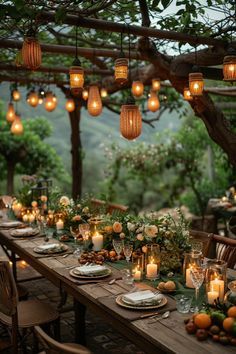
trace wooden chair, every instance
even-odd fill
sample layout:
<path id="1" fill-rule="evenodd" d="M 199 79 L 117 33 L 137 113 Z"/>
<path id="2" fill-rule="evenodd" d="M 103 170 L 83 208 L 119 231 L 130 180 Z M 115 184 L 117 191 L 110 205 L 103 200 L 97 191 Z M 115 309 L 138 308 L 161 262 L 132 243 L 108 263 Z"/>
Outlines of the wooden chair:
<path id="1" fill-rule="evenodd" d="M 123 205 L 112 203 L 106 203 L 105 201 L 97 199 L 92 199 L 91 202 L 92 208 L 98 212 L 102 210 L 102 212 L 107 212 L 105 213 L 111 214 L 115 212 L 123 213 L 127 211 L 128 209 L 128 207 Z"/>
<path id="2" fill-rule="evenodd" d="M 206 257 L 211 258 L 215 258 L 223 260 L 228 263 L 227 264 L 228 268 L 235 269 L 236 263 L 236 240 L 226 237 L 213 234 L 210 234 L 210 235 L 206 250 Z"/>
<path id="3" fill-rule="evenodd" d="M 36 300 L 18 301 L 18 294 L 16 285 L 9 262 L 7 261 L 0 261 L 0 322 L 8 328 L 11 338 L 12 353 L 18 353 L 18 343 L 24 343 L 24 339 L 30 330 L 32 331 L 34 326 L 39 325 L 44 325 L 52 323 L 54 324 L 55 335 L 59 336 L 59 314 L 49 305 Z M 23 336 L 20 335 L 19 330 L 22 330 Z"/>
<path id="4" fill-rule="evenodd" d="M 209 241 L 212 234 L 207 233 L 207 232 L 195 230 L 190 230 L 190 237 L 194 239 L 202 242 L 203 247 L 202 252 L 204 257 L 207 257 L 207 250 Z"/>
<path id="5" fill-rule="evenodd" d="M 91 352 L 83 346 L 78 344 L 72 343 L 60 343 L 49 336 L 38 326 L 35 326 L 34 330 L 45 351 L 45 352 L 39 354 L 41 354 L 45 353 L 50 354 L 91 354 Z"/>

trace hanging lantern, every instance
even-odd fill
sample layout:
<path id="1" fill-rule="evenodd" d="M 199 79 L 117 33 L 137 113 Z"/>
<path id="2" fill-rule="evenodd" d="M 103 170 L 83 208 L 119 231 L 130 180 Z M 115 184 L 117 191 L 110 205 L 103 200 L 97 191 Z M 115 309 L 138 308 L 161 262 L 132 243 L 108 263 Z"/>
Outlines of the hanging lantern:
<path id="1" fill-rule="evenodd" d="M 12 93 L 12 97 L 14 101 L 19 101 L 21 99 L 21 95 L 19 90 L 17 88 L 13 90 Z"/>
<path id="2" fill-rule="evenodd" d="M 203 92 L 204 87 L 203 74 L 200 72 L 194 72 L 189 74 L 189 89 L 192 96 L 201 96 Z"/>
<path id="3" fill-rule="evenodd" d="M 134 97 L 138 97 L 137 98 L 142 96 L 144 91 L 144 86 L 142 82 L 140 81 L 134 81 L 132 84 L 132 93 Z"/>
<path id="4" fill-rule="evenodd" d="M 151 91 L 150 94 L 150 96 L 147 102 L 148 111 L 149 110 L 153 112 L 156 112 L 160 107 L 160 103 L 157 95 L 154 91 Z"/>
<path id="5" fill-rule="evenodd" d="M 119 84 L 121 85 L 128 81 L 128 59 L 124 58 L 117 58 L 115 62 L 115 81 Z"/>
<path id="6" fill-rule="evenodd" d="M 27 101 L 30 106 L 35 107 L 37 106 L 39 102 L 39 98 L 37 93 L 35 91 L 31 91 L 29 94 L 28 99 Z"/>
<path id="7" fill-rule="evenodd" d="M 24 129 L 23 126 L 22 122 L 19 115 L 16 112 L 15 117 L 15 118 L 11 126 L 11 132 L 15 135 L 20 135 L 22 134 Z"/>
<path id="8" fill-rule="evenodd" d="M 25 38 L 22 47 L 22 58 L 24 66 L 32 70 L 35 70 L 40 67 L 41 63 L 41 57 L 42 57 L 40 44 L 38 40 L 34 37 L 32 36 Z"/>
<path id="9" fill-rule="evenodd" d="M 142 119 L 141 114 L 138 107 L 132 98 L 128 98 L 127 104 L 122 105 L 121 109 L 120 120 L 120 131 L 123 137 L 129 140 L 132 140 L 136 138 L 141 134 L 142 128 Z"/>
<path id="10" fill-rule="evenodd" d="M 82 97 L 85 101 L 86 100 L 88 99 L 89 93 L 87 89 L 84 89 L 82 92 Z"/>
<path id="11" fill-rule="evenodd" d="M 161 86 L 160 79 L 158 78 L 154 79 L 152 79 L 152 90 L 155 92 L 159 91 Z"/>
<path id="12" fill-rule="evenodd" d="M 102 98 L 106 98 L 108 95 L 107 89 L 105 88 L 101 88 L 101 92 L 100 90 L 101 96 Z"/>
<path id="13" fill-rule="evenodd" d="M 75 103 L 73 99 L 68 99 L 66 102 L 66 103 L 65 107 L 68 112 L 73 112 L 75 109 Z"/>
<path id="14" fill-rule="evenodd" d="M 236 81 L 236 55 L 228 55 L 230 56 L 225 56 L 223 62 L 223 70 L 224 80 L 227 81 L 232 81 L 230 82 Z"/>
<path id="15" fill-rule="evenodd" d="M 8 105 L 8 109 L 7 111 L 6 118 L 9 123 L 12 123 L 14 121 L 15 117 L 15 112 L 13 104 L 10 102 Z"/>
<path id="16" fill-rule="evenodd" d="M 102 110 L 102 103 L 98 87 L 94 85 L 91 85 L 89 89 L 89 95 L 88 100 L 87 107 L 89 114 L 93 116 L 97 116 L 101 114 Z"/>
<path id="17" fill-rule="evenodd" d="M 183 95 L 184 99 L 185 100 L 189 101 L 193 100 L 193 96 L 192 96 L 190 91 L 188 87 L 184 87 Z"/>
<path id="18" fill-rule="evenodd" d="M 44 108 L 45 106 L 45 109 L 49 112 L 51 112 L 56 108 L 57 104 L 57 103 L 54 96 L 53 96 L 52 92 L 48 91 L 46 94 Z"/>
<path id="19" fill-rule="evenodd" d="M 77 89 L 82 89 L 84 84 L 84 71 L 82 67 L 81 68 L 81 63 L 79 59 L 77 58 L 76 58 L 73 63 L 69 70 L 70 80 L 70 88 L 73 90 Z"/>
<path id="20" fill-rule="evenodd" d="M 57 105 L 57 98 L 55 94 L 53 94 L 53 99 L 52 97 L 53 102 Z"/>

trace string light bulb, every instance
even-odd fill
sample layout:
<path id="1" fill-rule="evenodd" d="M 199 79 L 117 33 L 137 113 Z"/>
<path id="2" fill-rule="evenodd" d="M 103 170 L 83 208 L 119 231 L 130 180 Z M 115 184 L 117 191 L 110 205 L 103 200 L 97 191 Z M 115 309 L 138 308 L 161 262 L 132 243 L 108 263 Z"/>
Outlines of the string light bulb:
<path id="1" fill-rule="evenodd" d="M 144 86 L 142 82 L 140 81 L 134 81 L 132 84 L 132 88 L 131 90 L 134 97 L 138 98 L 142 96 L 144 91 Z"/>
<path id="2" fill-rule="evenodd" d="M 102 112 L 102 103 L 98 87 L 96 85 L 92 85 L 89 89 L 89 93 L 87 107 L 89 114 L 93 116 L 97 116 L 101 114 Z"/>
<path id="3" fill-rule="evenodd" d="M 11 101 L 8 105 L 8 109 L 7 111 L 6 118 L 9 123 L 12 123 L 14 121 L 15 117 L 15 110 L 12 102 Z"/>
<path id="4" fill-rule="evenodd" d="M 154 92 L 158 92 L 159 91 L 161 87 L 161 83 L 159 78 L 154 78 L 156 79 L 152 79 L 152 89 Z"/>
<path id="5" fill-rule="evenodd" d="M 108 93 L 106 88 L 101 88 L 101 89 L 100 93 L 102 98 L 106 98 L 108 95 Z"/>
<path id="6" fill-rule="evenodd" d="M 73 99 L 69 98 L 70 99 L 67 99 L 65 106 L 66 110 L 69 112 L 73 112 L 75 109 L 75 103 Z"/>
<path id="7" fill-rule="evenodd" d="M 184 99 L 184 100 L 188 101 L 192 101 L 193 100 L 193 96 L 192 96 L 190 91 L 189 88 L 190 87 L 184 87 L 183 95 Z"/>
<path id="8" fill-rule="evenodd" d="M 88 99 L 89 93 L 87 89 L 84 89 L 82 92 L 82 98 L 86 101 Z"/>
<path id="9" fill-rule="evenodd" d="M 21 93 L 20 92 L 17 88 L 12 91 L 12 96 L 13 100 L 17 102 L 18 101 L 21 99 Z"/>
<path id="10" fill-rule="evenodd" d="M 156 92 L 151 90 L 150 94 L 150 98 L 149 96 L 147 103 L 148 110 L 150 110 L 152 112 L 156 112 L 160 107 L 160 103 L 157 95 Z"/>
<path id="11" fill-rule="evenodd" d="M 29 94 L 28 99 L 27 101 L 29 105 L 35 108 L 38 104 L 39 103 L 39 99 L 38 95 L 35 91 L 31 91 Z"/>
<path id="12" fill-rule="evenodd" d="M 15 135 L 22 135 L 24 130 L 22 122 L 19 115 L 16 112 L 15 114 L 15 118 L 11 126 L 11 133 Z"/>
<path id="13" fill-rule="evenodd" d="M 56 101 L 55 97 L 51 91 L 48 91 L 45 96 L 45 101 L 44 105 L 45 109 L 49 112 L 51 112 L 55 109 L 57 105 L 57 101 Z"/>

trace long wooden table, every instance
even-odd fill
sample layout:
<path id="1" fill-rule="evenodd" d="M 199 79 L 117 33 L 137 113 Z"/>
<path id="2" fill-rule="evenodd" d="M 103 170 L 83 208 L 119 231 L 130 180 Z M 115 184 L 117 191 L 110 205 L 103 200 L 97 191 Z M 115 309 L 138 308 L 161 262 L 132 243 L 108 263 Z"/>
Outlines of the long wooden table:
<path id="1" fill-rule="evenodd" d="M 63 270 L 66 266 L 78 264 L 76 260 L 71 254 L 65 258 L 61 256 L 46 256 L 39 257 L 33 254 L 31 246 L 42 242 L 42 238 L 34 238 L 27 240 L 23 240 L 13 239 L 10 235 L 10 231 L 0 229 L 0 244 L 9 250 L 14 258 L 16 253 L 36 270 L 46 278 L 50 280 L 54 285 L 72 295 L 75 300 L 76 316 L 76 331 L 77 337 L 80 342 L 84 343 L 85 333 L 85 311 L 87 307 L 105 320 L 118 331 L 134 343 L 148 354 L 164 353 L 187 354 L 212 353 L 216 354 L 229 353 L 235 353 L 235 347 L 230 346 L 224 347 L 209 340 L 202 342 L 197 341 L 196 337 L 187 334 L 185 330 L 183 320 L 185 317 L 176 311 L 171 312 L 170 317 L 151 324 L 149 319 L 143 319 L 127 320 L 126 316 L 118 305 L 115 304 L 115 299 L 118 294 L 129 290 L 129 286 L 125 285 L 121 280 L 117 280 L 112 286 L 107 283 L 89 284 L 79 285 L 68 277 L 63 275 Z M 146 285 L 141 285 L 141 287 L 146 287 Z"/>

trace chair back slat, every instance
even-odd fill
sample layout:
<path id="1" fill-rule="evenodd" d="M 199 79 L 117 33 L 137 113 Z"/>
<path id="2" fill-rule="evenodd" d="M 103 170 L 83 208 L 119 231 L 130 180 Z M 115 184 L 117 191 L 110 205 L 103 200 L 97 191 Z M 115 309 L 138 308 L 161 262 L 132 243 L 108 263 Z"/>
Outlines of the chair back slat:
<path id="1" fill-rule="evenodd" d="M 11 264 L 7 261 L 0 261 L 0 312 L 8 316 L 12 316 L 17 313 L 17 309 L 18 295 L 16 286 L 10 265 Z"/>

